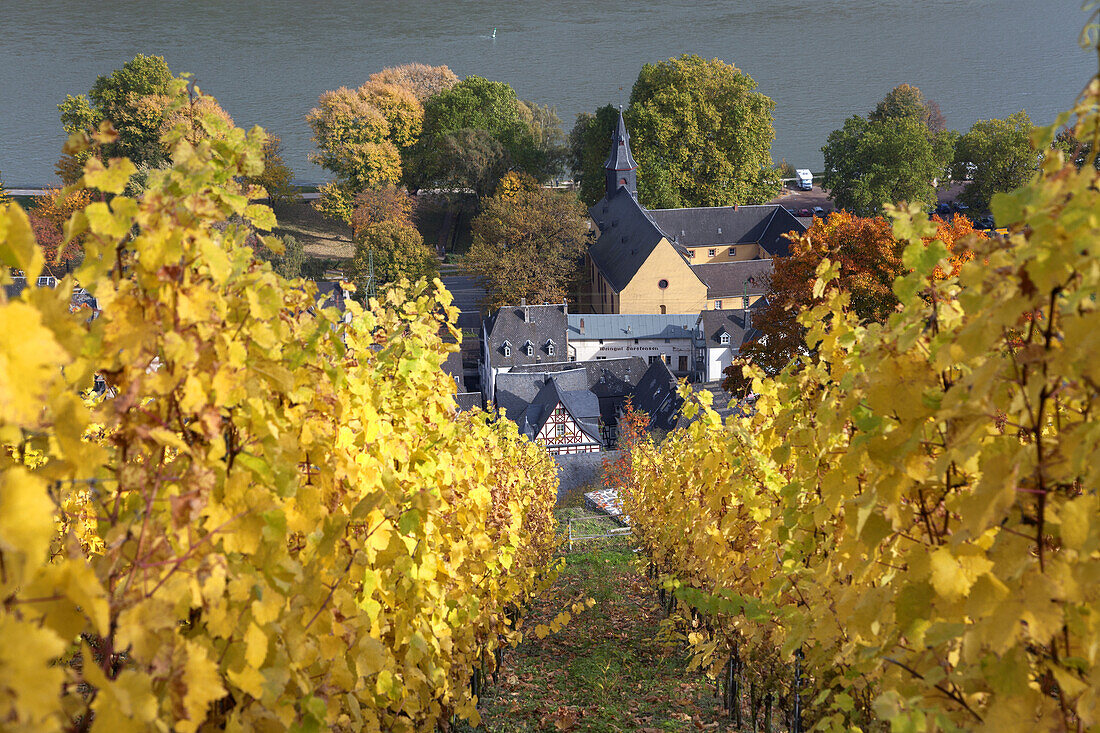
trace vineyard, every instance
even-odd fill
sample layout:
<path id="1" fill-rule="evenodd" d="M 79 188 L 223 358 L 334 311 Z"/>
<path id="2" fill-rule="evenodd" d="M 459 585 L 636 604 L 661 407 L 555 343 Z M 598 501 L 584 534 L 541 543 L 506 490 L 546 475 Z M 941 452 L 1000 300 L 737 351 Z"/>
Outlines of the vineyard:
<path id="1" fill-rule="evenodd" d="M 851 313 L 848 293 L 836 287 L 837 266 L 826 260 L 818 268 L 814 294 L 820 303 L 798 316 L 808 331 L 806 353 L 774 380 L 747 366 L 756 400 L 748 416 L 722 424 L 702 394 L 689 409 L 699 419 L 658 446 L 637 446 L 623 503 L 668 605 L 680 608 L 698 666 L 725 682 L 730 695 L 751 684 L 754 696 L 804 708 L 794 725 L 814 725 L 819 730 L 1095 730 L 1100 728 L 1100 433 L 1095 411 L 1100 407 L 1100 177 L 1091 157 L 1100 147 L 1100 78 L 1091 81 L 1073 114 L 1036 133 L 1035 150 L 1047 151 L 1036 180 L 993 201 L 994 216 L 1011 228 L 1011 237 L 973 240 L 974 258 L 947 275 L 949 252 L 919 209 L 894 211 L 894 236 L 909 242 L 903 257 L 910 272 L 893 283 L 900 306 L 884 324 L 862 323 Z M 1049 145 L 1055 132 L 1068 122 L 1093 151 L 1079 168 Z"/>
<path id="2" fill-rule="evenodd" d="M 520 640 L 525 607 L 555 576 L 554 471 L 549 457 L 506 422 L 491 424 L 477 415 L 455 415 L 452 381 L 439 368 L 448 351 L 439 334 L 457 335 L 448 294 L 437 284 L 392 290 L 369 310 L 354 306 L 350 324 L 318 305 L 314 285 L 280 279 L 245 246 L 250 227 L 270 229 L 274 218 L 239 181 L 261 167 L 262 131 L 244 133 L 213 117 L 200 121 L 208 135 L 194 140 L 184 124 L 172 135 L 173 167 L 151 172 L 140 198 L 123 194 L 135 169 L 127 160 L 90 157 L 71 195 L 87 191 L 92 202 L 72 215 L 65 234 L 86 252 L 74 280 L 96 295 L 103 312 L 70 311 L 71 278 L 56 288 L 33 287 L 44 262 L 24 212 L 14 204 L 0 208 L 0 256 L 7 267 L 26 272 L 29 290 L 0 306 L 0 665 L 0 728 L 7 730 L 419 730 L 448 727 L 455 717 L 476 722 L 475 694 L 480 676 L 493 671 L 501 647 Z M 77 156 L 114 138 L 106 126 L 92 139 L 74 135 L 67 150 Z M 94 374 L 106 387 L 93 392 Z"/>

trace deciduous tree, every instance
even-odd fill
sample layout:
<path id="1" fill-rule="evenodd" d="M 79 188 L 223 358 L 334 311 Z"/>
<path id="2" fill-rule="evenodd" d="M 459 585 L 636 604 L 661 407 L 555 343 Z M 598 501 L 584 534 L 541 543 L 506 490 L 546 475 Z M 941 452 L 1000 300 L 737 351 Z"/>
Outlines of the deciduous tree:
<path id="1" fill-rule="evenodd" d="M 412 152 L 407 179 L 415 188 L 445 185 L 455 180 L 470 179 L 469 170 L 500 175 L 512 168 L 526 172 L 541 180 L 549 175 L 552 164 L 551 157 L 543 140 L 553 139 L 551 119 L 541 111 L 536 115 L 527 103 L 522 103 L 508 84 L 471 76 L 429 98 L 425 106 L 423 132 L 420 142 Z M 491 187 L 479 176 L 472 176 L 486 192 Z M 498 145 L 504 157 L 497 152 Z"/>
<path id="2" fill-rule="evenodd" d="M 297 201 L 300 197 L 297 190 L 293 185 L 293 172 L 285 162 L 282 156 L 282 145 L 279 137 L 269 135 L 264 145 L 263 154 L 264 169 L 260 175 L 248 179 L 249 183 L 262 187 L 266 191 L 269 204 L 274 208 L 286 205 Z"/>
<path id="3" fill-rule="evenodd" d="M 367 280 L 372 262 L 376 286 L 395 283 L 404 278 L 412 282 L 422 278 L 430 279 L 438 275 L 438 261 L 434 253 L 424 242 L 422 237 L 414 226 L 394 221 L 384 221 L 367 226 L 357 233 L 355 255 L 352 262 L 352 273 L 361 294 L 366 292 Z"/>
<path id="4" fill-rule="evenodd" d="M 307 116 L 318 151 L 311 159 L 336 175 L 336 180 L 322 191 L 322 198 L 318 206 L 320 210 L 347 220 L 351 213 L 350 202 L 357 193 L 368 188 L 400 180 L 402 169 L 401 153 L 417 141 L 423 120 L 423 107 L 410 90 L 392 84 L 369 81 L 357 89 L 342 88 L 322 94 L 316 107 Z"/>
<path id="5" fill-rule="evenodd" d="M 608 157 L 613 133 L 617 124 L 619 110 L 611 105 L 606 105 L 591 113 L 579 113 L 569 138 L 570 163 L 575 177 L 579 179 L 579 199 L 591 207 L 605 195 L 604 164 Z M 632 144 L 632 149 L 638 146 Z"/>
<path id="6" fill-rule="evenodd" d="M 812 289 L 818 266 L 826 259 L 840 265 L 838 286 L 849 294 L 852 311 L 864 322 L 883 322 L 896 307 L 899 300 L 893 289 L 894 279 L 910 271 L 902 259 L 905 243 L 895 238 L 890 222 L 883 217 L 865 218 L 838 211 L 823 219 L 816 219 L 807 232 L 791 242 L 790 257 L 776 258 L 764 305 L 753 311 L 753 326 L 761 331 L 759 337 L 741 348 L 740 359 L 726 369 L 723 387 L 732 394 L 741 394 L 747 385 L 742 376 L 742 367 L 747 361 L 757 365 L 771 376 L 805 353 L 805 329 L 797 321 L 799 312 L 821 301 Z M 956 217 L 947 222 L 933 216 L 937 229 L 936 237 L 925 239 L 926 245 L 937 239 L 948 247 L 955 270 L 971 257 L 970 237 L 983 237 L 966 217 Z"/>
<path id="7" fill-rule="evenodd" d="M 579 272 L 579 261 L 589 237 L 584 208 L 574 196 L 541 189 L 522 192 L 506 197 L 497 196 L 486 200 L 481 213 L 472 221 L 473 243 L 463 263 L 464 268 L 486 288 L 491 307 L 520 302 L 521 297 L 533 302 L 561 302 L 572 280 Z"/>
<path id="8" fill-rule="evenodd" d="M 943 131 L 945 127 L 945 120 L 938 104 L 933 101 L 925 99 L 919 88 L 907 83 L 902 83 L 892 89 L 868 116 L 870 122 L 880 122 L 890 119 L 910 119 L 920 123 L 933 133 Z"/>
<path id="9" fill-rule="evenodd" d="M 766 201 L 778 192 L 779 184 L 769 152 L 774 133 L 772 124 L 773 100 L 756 90 L 756 82 L 741 70 L 718 59 L 706 60 L 694 55 L 685 55 L 663 62 L 644 65 L 633 88 L 626 117 L 632 141 L 632 151 L 638 164 L 639 198 L 647 207 L 660 208 L 731 205 Z M 596 170 L 586 169 L 583 175 L 590 179 L 596 177 Z M 610 146 L 610 135 L 605 141 L 605 152 Z"/>
<path id="10" fill-rule="evenodd" d="M 370 76 L 369 81 L 377 83 L 394 85 L 407 89 L 423 104 L 432 96 L 444 90 L 449 89 L 459 82 L 457 75 L 445 65 L 433 66 L 420 63 L 411 63 L 393 67 L 388 67 Z"/>
<path id="11" fill-rule="evenodd" d="M 646 413 L 634 407 L 632 399 L 628 397 L 623 406 L 623 412 L 617 423 L 617 456 L 610 453 L 605 454 L 601 469 L 601 483 L 604 488 L 616 491 L 622 491 L 631 489 L 633 478 L 633 452 L 649 439 L 647 428 L 651 419 Z"/>
<path id="12" fill-rule="evenodd" d="M 412 226 L 412 215 L 415 205 L 415 200 L 404 188 L 390 184 L 384 184 L 378 187 L 362 191 L 355 197 L 355 207 L 351 216 L 351 224 L 354 235 L 371 225 L 386 222 L 392 222 L 404 225 Z"/>
<path id="13" fill-rule="evenodd" d="M 971 179 L 959 197 L 972 208 L 979 211 L 987 211 L 993 194 L 1013 190 L 1028 181 L 1038 170 L 1038 154 L 1031 144 L 1030 137 L 1033 126 L 1026 112 L 1020 111 L 1004 119 L 981 120 L 975 123 L 966 134 L 959 138 L 955 151 L 953 174 L 956 179 Z"/>

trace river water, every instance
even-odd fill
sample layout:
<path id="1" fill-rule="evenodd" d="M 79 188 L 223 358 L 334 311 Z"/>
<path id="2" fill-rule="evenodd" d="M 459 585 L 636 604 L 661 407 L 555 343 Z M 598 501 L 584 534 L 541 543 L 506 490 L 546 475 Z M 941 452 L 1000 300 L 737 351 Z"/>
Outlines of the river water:
<path id="1" fill-rule="evenodd" d="M 381 67 L 412 61 L 448 65 L 461 76 L 475 74 L 511 83 L 521 97 L 556 106 L 568 132 L 578 112 L 626 100 L 642 64 L 685 53 L 720 58 L 745 70 L 776 103 L 773 158 L 820 170 L 825 137 L 851 114 L 868 112 L 896 83 L 913 82 L 941 106 L 949 126 L 964 130 L 976 119 L 1004 116 L 1025 108 L 1036 123 L 1047 123 L 1070 105 L 1096 67 L 1095 57 L 1077 48 L 1076 36 L 1085 19 L 1078 0 L 661 0 L 518 2 L 503 0 L 450 0 L 446 2 L 373 2 L 365 0 L 96 0 L 0 0 L 0 170 L 8 187 L 48 184 L 64 138 L 55 107 L 68 94 L 86 93 L 98 74 L 107 74 L 138 53 L 165 55 L 173 72 L 191 71 L 243 127 L 258 124 L 283 138 L 288 162 L 301 182 L 325 180 L 325 172 L 307 160 L 312 146 L 304 117 L 323 90 L 360 84 Z"/>

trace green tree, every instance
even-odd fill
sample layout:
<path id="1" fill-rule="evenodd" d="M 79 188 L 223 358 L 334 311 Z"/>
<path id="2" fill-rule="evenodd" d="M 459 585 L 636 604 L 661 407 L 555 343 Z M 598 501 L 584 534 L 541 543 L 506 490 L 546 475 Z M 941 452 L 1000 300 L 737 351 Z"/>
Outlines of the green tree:
<path id="1" fill-rule="evenodd" d="M 302 266 L 305 260 L 304 248 L 301 242 L 294 237 L 289 235 L 275 237 L 282 242 L 284 251 L 280 254 L 273 251 L 259 242 L 254 249 L 256 255 L 261 259 L 270 263 L 274 271 L 284 278 L 291 279 L 302 277 Z"/>
<path id="2" fill-rule="evenodd" d="M 492 194 L 501 177 L 509 170 L 511 158 L 504 146 L 486 130 L 466 128 L 447 132 L 437 138 L 432 146 L 431 154 L 422 158 L 418 173 L 434 185 L 446 189 L 471 189 L 478 198 Z"/>
<path id="3" fill-rule="evenodd" d="M 547 178 L 561 154 L 552 152 L 553 121 L 544 110 L 520 101 L 509 85 L 471 75 L 457 84 L 434 95 L 426 101 L 421 139 L 409 157 L 413 162 L 407 168 L 407 181 L 415 188 L 452 185 L 455 180 L 470 180 L 468 171 L 452 171 L 451 164 L 468 156 L 455 154 L 464 147 L 471 147 L 477 162 L 491 162 L 497 155 L 486 155 L 499 147 L 507 157 L 497 177 L 512 168 L 531 174 L 540 180 Z M 474 167 L 484 172 L 495 170 L 498 166 L 494 164 L 486 168 L 479 165 Z M 476 134 L 463 131 L 482 131 Z"/>
<path id="4" fill-rule="evenodd" d="M 306 116 L 319 152 L 312 156 L 312 160 L 333 173 L 337 179 L 322 189 L 322 198 L 318 205 L 318 210 L 347 220 L 353 208 L 351 202 L 357 193 L 371 187 L 399 181 L 402 173 L 402 152 L 410 148 L 419 138 L 423 117 L 423 107 L 409 89 L 391 84 L 369 81 L 357 89 L 342 88 L 322 94 L 316 107 Z"/>
<path id="5" fill-rule="evenodd" d="M 534 302 L 561 302 L 580 269 L 580 261 L 590 237 L 583 206 L 574 196 L 539 188 L 535 190 L 515 190 L 486 200 L 481 212 L 472 222 L 472 244 L 462 266 L 486 288 L 490 307 L 519 302 L 522 297 Z"/>
<path id="6" fill-rule="evenodd" d="M 935 180 L 943 176 L 950 157 L 951 138 L 948 133 L 931 134 L 922 122 L 909 117 L 888 118 L 872 121 L 857 115 L 849 118 L 841 129 L 831 132 L 823 149 L 825 167 L 823 183 L 837 207 L 862 216 L 873 216 L 881 213 L 884 205 L 906 201 L 923 203 L 928 207 L 936 202 Z"/>
<path id="7" fill-rule="evenodd" d="M 372 259 L 376 285 L 397 283 L 402 277 L 414 282 L 420 278 L 432 278 L 438 276 L 438 261 L 433 251 L 426 245 L 417 229 L 409 224 L 393 221 L 384 221 L 367 226 L 359 231 L 356 237 L 356 247 L 352 265 L 352 273 L 360 293 L 365 293 Z"/>
<path id="8" fill-rule="evenodd" d="M 1037 170 L 1039 159 L 1037 152 L 1031 145 L 1030 137 L 1033 126 L 1026 112 L 1020 111 L 1005 119 L 978 120 L 968 132 L 960 137 L 956 146 L 952 174 L 958 180 L 971 178 L 960 198 L 975 210 L 987 211 L 993 194 L 1013 190 L 1030 180 Z"/>
<path id="9" fill-rule="evenodd" d="M 569 137 L 570 164 L 575 178 L 579 179 L 579 197 L 581 201 L 590 206 L 599 201 L 605 194 L 604 164 L 608 156 L 612 137 L 618 118 L 618 109 L 610 105 L 606 105 L 591 113 L 579 113 Z"/>
<path id="10" fill-rule="evenodd" d="M 774 133 L 772 122 L 773 100 L 756 90 L 756 82 L 741 70 L 718 59 L 706 60 L 694 55 L 685 55 L 663 62 L 644 65 L 633 88 L 626 117 L 632 140 L 632 151 L 638 164 L 639 200 L 652 208 L 734 205 L 764 201 L 778 193 L 779 183 L 769 152 Z M 594 177 L 595 170 L 585 170 L 585 177 Z M 604 144 L 609 148 L 610 134 Z"/>

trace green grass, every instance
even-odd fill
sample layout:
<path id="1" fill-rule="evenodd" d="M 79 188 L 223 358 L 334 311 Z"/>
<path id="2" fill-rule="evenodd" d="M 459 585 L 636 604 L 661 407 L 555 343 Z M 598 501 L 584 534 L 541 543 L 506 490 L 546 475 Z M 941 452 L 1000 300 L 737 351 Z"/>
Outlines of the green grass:
<path id="1" fill-rule="evenodd" d="M 479 706 L 484 721 L 480 729 L 497 733 L 526 733 L 530 731 L 592 731 L 598 733 L 670 731 L 728 730 L 713 683 L 697 672 L 687 672 L 688 657 L 682 641 L 663 620 L 653 589 L 637 568 L 638 556 L 627 542 L 566 555 L 566 565 L 553 589 L 538 601 L 523 625 L 529 631 L 579 600 L 592 597 L 596 605 L 574 617 L 561 632 L 540 640 L 531 633 L 516 650 L 508 650 L 497 684 L 488 688 Z M 559 521 L 578 514 L 576 509 L 558 509 Z"/>

